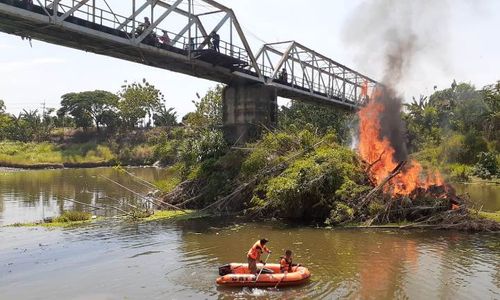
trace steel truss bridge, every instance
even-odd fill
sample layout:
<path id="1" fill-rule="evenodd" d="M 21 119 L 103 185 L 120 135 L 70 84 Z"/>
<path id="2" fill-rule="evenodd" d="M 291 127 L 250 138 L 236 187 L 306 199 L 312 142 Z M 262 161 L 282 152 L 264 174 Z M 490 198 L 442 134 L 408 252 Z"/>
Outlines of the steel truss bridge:
<path id="1" fill-rule="evenodd" d="M 237 19 L 232 10 L 212 0 L 25 0 L 0 0 L 0 31 L 7 33 L 135 62 L 224 83 L 238 82 L 259 83 L 276 88 L 277 95 L 286 98 L 332 104 L 345 108 L 357 108 L 365 102 L 366 95 L 374 89 L 377 82 L 295 41 L 265 44 L 255 56 Z M 215 50 L 211 36 L 212 31 L 220 35 L 219 50 Z"/>

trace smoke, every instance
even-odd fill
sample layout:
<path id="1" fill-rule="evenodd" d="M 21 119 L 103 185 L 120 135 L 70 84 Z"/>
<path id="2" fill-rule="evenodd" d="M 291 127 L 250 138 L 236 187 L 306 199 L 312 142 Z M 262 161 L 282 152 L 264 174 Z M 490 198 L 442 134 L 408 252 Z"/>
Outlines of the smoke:
<path id="1" fill-rule="evenodd" d="M 395 151 L 394 159 L 398 161 L 406 159 L 408 155 L 406 144 L 406 126 L 401 118 L 402 104 L 401 90 L 404 90 L 405 80 L 410 79 L 415 68 L 422 62 L 440 65 L 445 69 L 447 65 L 446 52 L 446 39 L 448 35 L 448 20 L 450 9 L 448 1 L 444 0 L 369 0 L 361 3 L 346 23 L 343 36 L 345 44 L 349 46 L 361 68 L 371 74 L 378 74 L 378 78 L 382 79 L 383 86 L 381 96 L 376 99 L 384 104 L 385 110 L 380 114 L 381 136 L 388 138 Z"/>

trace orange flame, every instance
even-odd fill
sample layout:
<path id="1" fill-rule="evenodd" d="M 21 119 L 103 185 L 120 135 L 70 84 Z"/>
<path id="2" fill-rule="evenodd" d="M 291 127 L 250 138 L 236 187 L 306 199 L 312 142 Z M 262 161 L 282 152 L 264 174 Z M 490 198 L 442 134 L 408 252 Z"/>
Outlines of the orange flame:
<path id="1" fill-rule="evenodd" d="M 360 119 L 359 130 L 359 144 L 358 149 L 362 159 L 370 165 L 369 172 L 370 178 L 377 184 L 381 183 L 399 163 L 394 160 L 395 151 L 390 142 L 386 137 L 381 137 L 380 132 L 381 128 L 379 115 L 385 110 L 384 104 L 375 100 L 382 96 L 383 91 L 377 88 L 373 93 L 368 104 L 361 109 L 358 114 Z M 385 187 L 385 191 L 393 195 L 410 195 L 415 189 L 420 188 L 428 189 L 432 185 L 442 186 L 444 182 L 439 171 L 432 173 L 423 174 L 423 169 L 419 162 L 415 160 L 411 160 L 405 169 L 393 178 Z M 366 90 L 362 89 L 363 93 Z"/>

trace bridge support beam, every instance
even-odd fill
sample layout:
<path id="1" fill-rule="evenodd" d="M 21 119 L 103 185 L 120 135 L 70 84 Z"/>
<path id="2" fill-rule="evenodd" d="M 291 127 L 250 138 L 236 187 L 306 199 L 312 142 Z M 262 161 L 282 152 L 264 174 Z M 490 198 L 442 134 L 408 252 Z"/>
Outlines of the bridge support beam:
<path id="1" fill-rule="evenodd" d="M 231 144 L 241 145 L 248 141 L 256 140 L 265 128 L 271 128 L 277 125 L 277 92 L 276 88 L 254 83 L 236 83 L 226 86 L 223 92 L 223 127 L 226 140 Z"/>

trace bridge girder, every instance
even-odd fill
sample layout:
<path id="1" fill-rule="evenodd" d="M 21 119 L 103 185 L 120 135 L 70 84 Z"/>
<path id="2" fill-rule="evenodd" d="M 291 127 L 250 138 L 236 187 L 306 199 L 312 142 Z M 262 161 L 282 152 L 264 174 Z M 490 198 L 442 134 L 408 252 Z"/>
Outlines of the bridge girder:
<path id="1" fill-rule="evenodd" d="M 120 0 L 35 0 L 36 12 L 33 8 L 21 7 L 19 0 L 0 0 L 0 31 L 25 36 L 29 36 L 53 43 L 142 63 L 212 80 L 228 83 L 234 80 L 262 83 L 277 88 L 278 95 L 306 101 L 316 101 L 335 104 L 345 107 L 356 108 L 363 104 L 365 95 L 373 91 L 377 82 L 299 43 L 292 41 L 265 44 L 255 56 L 233 11 L 229 8 L 213 0 L 128 0 L 126 5 Z M 221 41 L 224 45 L 223 51 L 215 55 L 224 55 L 226 60 L 233 59 L 238 65 L 229 66 L 206 60 L 200 60 L 200 56 L 206 51 L 210 42 L 210 33 L 221 30 L 225 30 Z M 152 44 L 146 40 L 152 35 L 156 40 L 161 36 L 165 31 L 170 38 L 171 49 Z M 150 23 L 144 26 L 140 17 L 149 16 Z M 282 69 L 286 69 L 288 74 L 287 78 L 283 78 Z M 127 12 L 118 13 L 119 9 L 124 7 Z M 182 28 L 170 29 L 172 24 Z M 217 60 L 213 53 L 211 57 Z"/>
<path id="2" fill-rule="evenodd" d="M 295 41 L 286 41 L 266 44 L 257 52 L 257 59 L 260 65 L 263 66 L 263 72 L 266 77 L 266 81 L 270 84 L 279 84 L 280 77 L 282 73 L 283 68 L 287 70 L 287 83 L 296 86 L 307 89 L 312 93 L 318 92 L 342 101 L 349 101 L 360 105 L 364 102 L 362 89 L 366 89 L 365 93 L 370 95 L 378 84 L 376 81 L 349 68 Z"/>

